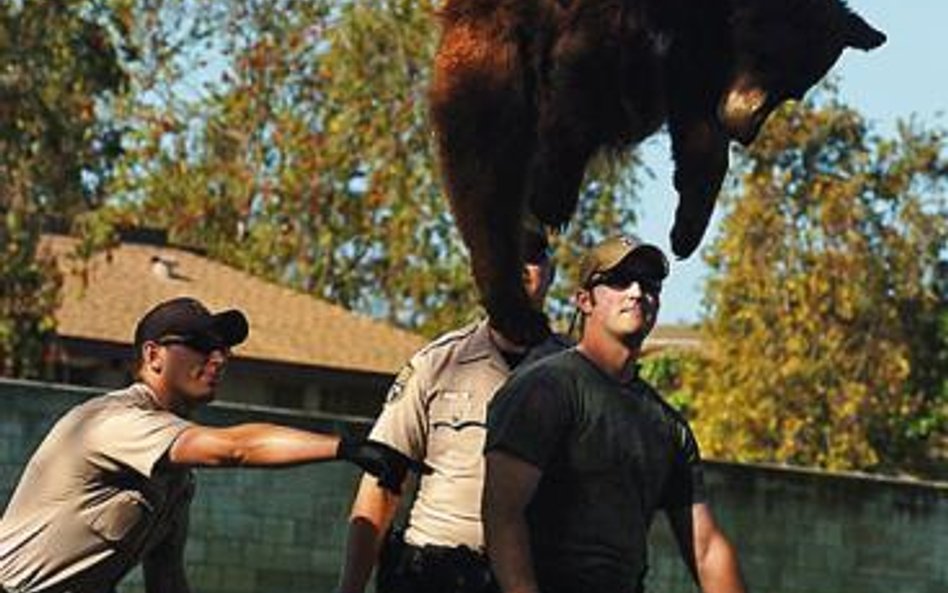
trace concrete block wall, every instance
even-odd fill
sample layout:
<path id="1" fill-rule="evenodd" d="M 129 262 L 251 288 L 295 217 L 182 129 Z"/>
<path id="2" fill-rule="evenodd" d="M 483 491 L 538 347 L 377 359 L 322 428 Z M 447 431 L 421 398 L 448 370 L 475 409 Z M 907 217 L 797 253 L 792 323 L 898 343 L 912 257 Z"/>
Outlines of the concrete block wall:
<path id="1" fill-rule="evenodd" d="M 755 591 L 778 591 L 782 593 L 941 593 L 948 592 L 948 484 L 889 479 L 861 474 L 837 474 L 776 466 L 711 463 L 706 474 L 711 499 L 717 518 L 739 550 L 747 578 Z"/>
<path id="2" fill-rule="evenodd" d="M 948 589 L 948 484 L 889 480 L 859 475 L 840 475 L 776 467 L 710 463 L 706 475 L 710 499 L 718 521 L 738 548 L 751 590 L 778 593 L 945 593 Z M 331 463 L 282 470 L 228 469 L 199 471 L 187 553 L 188 570 L 193 590 L 205 593 L 295 592 L 333 592 L 336 583 L 346 531 L 346 518 L 359 473 L 347 464 Z M 26 461 L 54 420 L 71 406 L 99 392 L 60 386 L 0 380 L 0 502 L 5 504 Z M 245 406 L 215 405 L 204 411 L 199 419 L 212 425 L 250 421 L 274 422 L 328 432 L 361 433 L 367 429 L 366 421 L 298 414 Z M 680 560 L 664 518 L 659 516 L 653 529 L 647 591 L 660 593 L 696 591 Z M 119 587 L 122 593 L 142 592 L 140 573 L 134 573 Z"/>

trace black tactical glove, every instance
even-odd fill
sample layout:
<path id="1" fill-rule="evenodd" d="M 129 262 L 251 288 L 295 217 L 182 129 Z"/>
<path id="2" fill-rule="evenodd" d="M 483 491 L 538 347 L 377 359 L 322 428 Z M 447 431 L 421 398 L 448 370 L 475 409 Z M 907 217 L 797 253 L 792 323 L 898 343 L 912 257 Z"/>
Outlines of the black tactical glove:
<path id="1" fill-rule="evenodd" d="M 399 451 L 383 443 L 344 436 L 340 440 L 336 455 L 338 459 L 344 460 L 354 463 L 370 474 L 377 477 L 380 486 L 396 494 L 401 494 L 401 486 L 408 470 L 423 474 L 430 474 L 433 470 L 422 462 L 417 461 L 403 454 Z"/>

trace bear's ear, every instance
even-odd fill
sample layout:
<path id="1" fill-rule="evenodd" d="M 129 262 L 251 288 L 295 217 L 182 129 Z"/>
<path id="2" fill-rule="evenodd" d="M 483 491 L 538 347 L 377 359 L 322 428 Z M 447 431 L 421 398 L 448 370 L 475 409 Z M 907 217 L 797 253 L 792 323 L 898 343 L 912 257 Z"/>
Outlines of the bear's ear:
<path id="1" fill-rule="evenodd" d="M 887 39 L 885 34 L 869 25 L 863 18 L 851 11 L 847 10 L 845 26 L 844 39 L 846 46 L 867 51 L 873 49 L 882 45 Z"/>

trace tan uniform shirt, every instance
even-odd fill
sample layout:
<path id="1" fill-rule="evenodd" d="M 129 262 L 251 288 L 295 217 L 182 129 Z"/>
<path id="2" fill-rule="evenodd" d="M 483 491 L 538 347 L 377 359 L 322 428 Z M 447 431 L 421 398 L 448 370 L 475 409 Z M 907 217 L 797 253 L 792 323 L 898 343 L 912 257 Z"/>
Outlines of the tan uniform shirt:
<path id="1" fill-rule="evenodd" d="M 405 534 L 406 541 L 414 545 L 468 546 L 473 549 L 484 548 L 480 509 L 484 467 L 483 450 L 486 432 L 486 412 L 488 403 L 510 372 L 500 352 L 492 342 L 486 322 L 480 322 L 443 335 L 415 355 L 399 374 L 389 392 L 386 403 L 369 437 L 388 444 L 415 459 L 424 460 L 433 470 L 432 474 L 422 477 Z"/>
<path id="2" fill-rule="evenodd" d="M 155 468 L 178 435 L 191 423 L 160 408 L 144 384 L 139 384 L 93 399 L 71 410 L 55 424 L 27 465 L 0 523 L 0 585 L 9 591 L 19 593 L 66 591 L 77 593 L 107 593 L 152 547 L 186 527 L 188 509 L 193 492 L 193 476 L 188 469 Z"/>

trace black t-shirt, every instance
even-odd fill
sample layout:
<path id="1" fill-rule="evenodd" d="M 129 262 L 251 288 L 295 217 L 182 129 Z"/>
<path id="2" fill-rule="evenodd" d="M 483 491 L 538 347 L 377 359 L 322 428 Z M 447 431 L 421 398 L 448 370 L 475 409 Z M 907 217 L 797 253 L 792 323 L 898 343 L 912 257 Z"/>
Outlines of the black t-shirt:
<path id="1" fill-rule="evenodd" d="M 495 395 L 488 412 L 487 451 L 501 450 L 540 468 L 543 473 L 527 512 L 533 560 L 540 590 L 546 593 L 621 593 L 637 591 L 646 572 L 646 535 L 656 510 L 682 508 L 705 499 L 698 446 L 686 421 L 640 378 L 622 385 L 573 348 L 520 368 Z"/>

